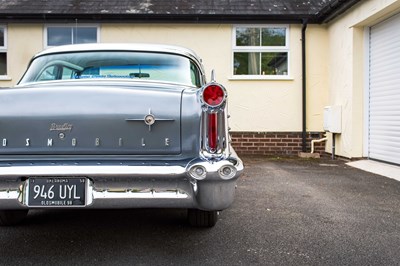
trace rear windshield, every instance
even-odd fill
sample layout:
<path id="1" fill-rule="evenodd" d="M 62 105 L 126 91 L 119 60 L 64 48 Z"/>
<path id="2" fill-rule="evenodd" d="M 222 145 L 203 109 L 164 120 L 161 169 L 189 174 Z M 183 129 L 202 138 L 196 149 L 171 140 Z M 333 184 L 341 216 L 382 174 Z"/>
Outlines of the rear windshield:
<path id="1" fill-rule="evenodd" d="M 200 76 L 197 67 L 187 58 L 182 56 L 171 54 L 143 52 L 99 51 L 93 52 L 82 52 L 51 54 L 39 57 L 34 60 L 19 84 L 48 81 L 61 80 L 94 79 L 126 79 L 133 80 L 137 79 L 144 80 L 161 81 L 177 83 L 189 85 L 200 86 Z"/>

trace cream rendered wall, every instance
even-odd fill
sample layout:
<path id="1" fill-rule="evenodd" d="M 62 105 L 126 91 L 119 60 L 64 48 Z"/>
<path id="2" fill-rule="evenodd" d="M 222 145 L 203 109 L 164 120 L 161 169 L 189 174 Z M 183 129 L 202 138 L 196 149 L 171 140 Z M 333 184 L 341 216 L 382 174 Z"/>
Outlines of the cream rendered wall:
<path id="1" fill-rule="evenodd" d="M 32 56 L 43 49 L 43 24 L 8 24 L 7 27 L 8 42 L 7 57 L 7 75 L 11 80 L 4 81 L 0 81 L 0 87 L 7 87 L 15 85 L 19 80 L 22 76 Z"/>
<path id="2" fill-rule="evenodd" d="M 368 85 L 366 81 L 368 66 L 366 55 L 365 26 L 371 26 L 397 12 L 400 12 L 400 0 L 367 0 L 361 2 L 346 13 L 328 25 L 329 53 L 328 67 L 329 77 L 329 105 L 338 105 L 342 106 L 342 134 L 337 135 L 336 142 L 336 154 L 349 158 L 358 157 L 363 157 L 363 147 L 365 139 L 364 124 L 366 114 L 364 114 L 364 93 Z M 331 150 L 332 137 L 331 135 L 327 147 L 327 152 Z"/>
<path id="3" fill-rule="evenodd" d="M 323 109 L 328 103 L 328 79 L 329 75 L 328 73 L 329 45 L 328 32 L 325 26 L 310 24 L 308 27 L 306 33 L 306 42 L 307 74 L 306 78 L 307 82 L 307 131 L 315 132 L 323 131 Z"/>
<path id="4" fill-rule="evenodd" d="M 216 70 L 217 81 L 223 84 L 228 89 L 229 97 L 229 105 L 231 117 L 230 124 L 233 131 L 254 131 L 258 132 L 271 131 L 302 131 L 301 90 L 302 79 L 301 66 L 301 25 L 290 25 L 290 80 L 237 80 L 232 78 L 232 25 L 202 24 L 102 24 L 101 29 L 101 42 L 130 42 L 171 44 L 183 46 L 193 49 L 203 59 L 208 79 L 212 68 Z M 327 78 L 325 63 L 326 53 L 325 48 L 327 44 L 325 40 L 319 41 L 320 37 L 326 38 L 326 30 L 314 25 L 307 33 L 314 44 L 308 48 L 310 58 L 308 63 L 310 67 L 308 82 L 309 89 L 308 100 L 308 130 L 317 131 L 322 131 L 322 113 L 327 97 Z"/>

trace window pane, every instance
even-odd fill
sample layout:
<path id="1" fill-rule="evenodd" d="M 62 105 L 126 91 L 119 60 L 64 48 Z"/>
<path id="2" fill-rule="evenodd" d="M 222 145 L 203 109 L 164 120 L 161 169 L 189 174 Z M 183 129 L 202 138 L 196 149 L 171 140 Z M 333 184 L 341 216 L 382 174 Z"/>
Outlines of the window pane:
<path id="1" fill-rule="evenodd" d="M 74 39 L 74 43 L 76 44 L 87 43 L 96 43 L 97 41 L 97 28 L 93 27 L 80 27 L 76 28 L 73 28 Z"/>
<path id="2" fill-rule="evenodd" d="M 7 54 L 5 53 L 0 53 L 0 75 L 7 75 Z"/>
<path id="3" fill-rule="evenodd" d="M 48 28 L 47 29 L 47 45 L 50 46 L 55 46 L 68 44 L 72 44 L 71 28 L 69 27 L 50 27 Z"/>
<path id="4" fill-rule="evenodd" d="M 281 53 L 262 53 L 262 69 L 261 74 L 264 75 L 287 75 L 288 71 L 288 54 L 285 52 Z"/>
<path id="5" fill-rule="evenodd" d="M 238 27 L 240 28 L 236 28 L 236 46 L 260 46 L 260 28 L 242 28 Z"/>
<path id="6" fill-rule="evenodd" d="M 262 31 L 262 46 L 286 46 L 286 29 L 284 28 L 263 28 Z"/>
<path id="7" fill-rule="evenodd" d="M 197 67 L 191 62 L 190 69 L 191 78 L 192 84 L 196 85 L 198 87 L 202 86 L 201 85 L 200 74 Z"/>
<path id="8" fill-rule="evenodd" d="M 38 81 L 42 81 L 55 80 L 56 78 L 57 72 L 57 68 L 55 66 L 51 66 L 43 70 L 38 78 Z"/>
<path id="9" fill-rule="evenodd" d="M 4 34 L 5 32 L 4 28 L 0 28 L 0 47 L 4 47 L 5 45 L 5 38 Z"/>
<path id="10" fill-rule="evenodd" d="M 72 79 L 74 72 L 72 69 L 67 68 L 63 68 L 62 72 L 62 76 L 61 79 Z"/>
<path id="11" fill-rule="evenodd" d="M 239 53 L 234 53 L 234 75 L 259 75 L 260 73 L 260 53 L 253 53 L 237 52 Z"/>

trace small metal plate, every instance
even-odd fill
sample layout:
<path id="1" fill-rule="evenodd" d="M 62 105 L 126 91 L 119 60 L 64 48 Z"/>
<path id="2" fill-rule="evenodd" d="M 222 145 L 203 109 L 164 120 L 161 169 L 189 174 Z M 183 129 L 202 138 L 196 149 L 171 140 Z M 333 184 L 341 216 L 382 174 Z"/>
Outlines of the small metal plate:
<path id="1" fill-rule="evenodd" d="M 87 178 L 50 178 L 41 178 L 32 177 L 28 179 L 28 187 L 27 185 L 28 193 L 27 197 L 28 199 L 28 206 L 33 207 L 74 207 L 85 206 L 86 202 L 86 190 Z"/>

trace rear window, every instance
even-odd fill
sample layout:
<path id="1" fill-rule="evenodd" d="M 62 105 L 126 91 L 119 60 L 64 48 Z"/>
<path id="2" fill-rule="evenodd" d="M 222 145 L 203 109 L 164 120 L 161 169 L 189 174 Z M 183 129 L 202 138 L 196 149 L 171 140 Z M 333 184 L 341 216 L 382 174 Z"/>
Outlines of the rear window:
<path id="1" fill-rule="evenodd" d="M 150 80 L 177 83 L 189 85 L 200 86 L 200 75 L 196 66 L 187 58 L 182 56 L 171 54 L 143 52 L 99 51 L 94 52 L 83 52 L 65 53 L 45 55 L 37 58 L 32 62 L 28 70 L 22 79 L 19 84 L 48 81 L 61 80 L 103 79 Z"/>

